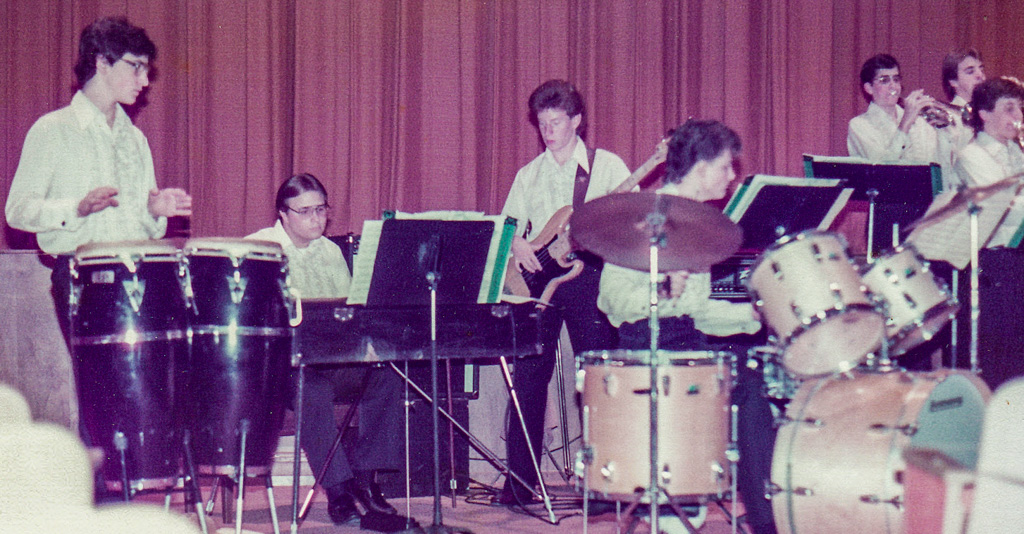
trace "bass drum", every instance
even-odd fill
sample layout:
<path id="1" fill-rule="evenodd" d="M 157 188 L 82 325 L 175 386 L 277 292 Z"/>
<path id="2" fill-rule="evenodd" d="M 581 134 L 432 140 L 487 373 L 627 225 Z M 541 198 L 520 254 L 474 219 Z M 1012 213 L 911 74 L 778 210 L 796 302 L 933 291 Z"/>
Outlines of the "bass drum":
<path id="1" fill-rule="evenodd" d="M 659 370 L 658 439 L 658 461 L 662 487 L 672 497 L 719 494 L 726 490 L 729 484 L 726 452 L 730 423 L 729 403 L 731 354 L 706 351 L 682 352 L 660 351 L 662 365 Z M 650 351 L 589 352 L 580 355 L 576 386 L 582 397 L 585 432 L 580 474 L 596 497 L 634 502 L 650 483 Z"/>
<path id="2" fill-rule="evenodd" d="M 950 369 L 926 373 L 892 372 L 881 373 L 854 371 L 851 379 L 841 375 L 804 382 L 787 408 L 785 421 L 779 430 L 774 452 L 770 487 L 775 521 L 779 532 L 804 533 L 862 532 L 895 534 L 904 532 L 904 450 L 909 446 L 938 450 L 972 469 L 976 464 L 985 406 L 991 394 L 983 382 L 973 375 Z"/>

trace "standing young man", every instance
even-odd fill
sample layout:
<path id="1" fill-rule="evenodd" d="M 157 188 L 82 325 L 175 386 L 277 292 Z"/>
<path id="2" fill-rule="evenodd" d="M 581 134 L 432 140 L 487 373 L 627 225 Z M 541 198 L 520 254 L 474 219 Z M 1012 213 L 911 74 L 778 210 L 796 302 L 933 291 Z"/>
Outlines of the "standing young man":
<path id="1" fill-rule="evenodd" d="M 165 236 L 168 217 L 191 215 L 191 198 L 182 188 L 157 189 L 152 157 L 146 137 L 132 122 L 122 106 L 135 104 L 139 95 L 149 84 L 150 63 L 156 58 L 156 48 L 143 29 L 132 25 L 125 18 L 100 18 L 81 32 L 78 61 L 74 68 L 79 87 L 68 106 L 44 115 L 29 129 L 7 201 L 5 212 L 9 226 L 36 234 L 41 250 L 53 255 L 71 254 L 81 245 L 98 242 L 155 239 Z M 57 261 L 52 277 L 54 297 L 62 330 L 68 336 L 68 297 L 70 282 L 67 261 Z"/>
<path id="2" fill-rule="evenodd" d="M 516 269 L 535 273 L 543 268 L 536 252 L 546 243 L 530 242 L 539 236 L 557 210 L 604 195 L 629 178 L 630 171 L 620 157 L 601 149 L 589 151 L 582 138 L 587 123 L 583 98 L 571 83 L 561 80 L 549 80 L 534 90 L 529 99 L 530 120 L 537 128 L 546 150 L 517 172 L 502 214 L 518 220 L 517 233 L 511 246 Z M 581 252 L 584 267 L 578 277 L 558 285 L 542 314 L 543 355 L 516 360 L 513 385 L 520 400 L 534 455 L 532 459 L 518 419 L 510 405 L 507 448 L 510 469 L 533 486 L 538 482 L 533 461 L 540 461 L 548 385 L 554 370 L 557 345 L 563 321 L 567 328 L 574 353 L 615 348 L 615 332 L 596 304 L 602 263 L 598 258 Z M 530 491 L 508 476 L 499 501 L 504 504 L 528 503 L 531 499 Z"/>

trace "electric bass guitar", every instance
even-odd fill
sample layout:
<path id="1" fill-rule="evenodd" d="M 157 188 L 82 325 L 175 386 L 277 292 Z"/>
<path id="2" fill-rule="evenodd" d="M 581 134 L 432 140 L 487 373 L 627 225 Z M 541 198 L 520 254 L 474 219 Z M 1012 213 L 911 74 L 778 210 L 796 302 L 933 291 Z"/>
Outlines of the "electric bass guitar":
<path id="1" fill-rule="evenodd" d="M 551 217 L 537 237 L 530 241 L 536 255 L 542 266 L 541 270 L 534 272 L 520 271 L 516 268 L 514 256 L 510 258 L 507 268 L 505 290 L 509 293 L 517 296 L 533 298 L 544 306 L 548 305 L 555 291 L 559 285 L 575 278 L 582 272 L 584 266 L 583 261 L 577 258 L 569 233 L 568 223 L 573 211 L 572 205 L 568 205 L 561 208 Z M 666 160 L 668 139 L 663 139 L 656 147 L 654 154 L 630 175 L 624 182 L 614 189 L 609 194 L 629 192 L 660 164 Z"/>

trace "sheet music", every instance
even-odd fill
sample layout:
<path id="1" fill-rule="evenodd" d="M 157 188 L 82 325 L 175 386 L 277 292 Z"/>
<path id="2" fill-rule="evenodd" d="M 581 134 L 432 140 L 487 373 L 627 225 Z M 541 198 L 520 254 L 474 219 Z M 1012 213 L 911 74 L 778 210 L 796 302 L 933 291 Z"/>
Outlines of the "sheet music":
<path id="1" fill-rule="evenodd" d="M 840 179 L 805 178 L 762 175 L 752 175 L 735 192 L 723 212 L 734 222 L 739 222 L 762 188 L 772 185 L 779 185 L 793 187 L 834 187 L 840 184 Z M 844 206 L 852 193 L 851 189 L 842 192 L 828 213 L 828 224 L 835 218 Z"/>
<path id="2" fill-rule="evenodd" d="M 913 230 L 906 240 L 914 245 L 920 254 L 929 260 L 946 261 L 959 270 L 970 264 L 971 254 L 970 219 L 968 210 L 965 205 L 962 209 L 933 223 L 919 226 Z M 1016 194 L 1016 188 L 1006 188 L 976 203 L 981 210 L 978 214 L 978 248 L 984 248 L 1007 212 Z M 923 220 L 949 204 L 956 196 L 955 190 L 938 195 L 929 207 Z"/>
<path id="3" fill-rule="evenodd" d="M 494 224 L 494 230 L 491 236 L 487 253 L 486 265 L 476 301 L 481 304 L 499 302 L 506 272 L 507 261 L 515 226 L 506 224 L 507 217 L 499 215 L 491 216 L 485 215 L 481 212 L 438 210 L 418 213 L 400 212 L 389 213 L 393 218 L 405 220 L 478 221 L 488 221 Z M 359 250 L 353 260 L 353 273 L 348 300 L 349 304 L 366 304 L 368 298 L 384 220 L 364 221 Z"/>
<path id="4" fill-rule="evenodd" d="M 364 222 L 359 244 L 359 251 L 353 258 L 353 271 L 350 286 L 348 303 L 365 305 L 367 301 L 383 223 L 381 220 L 368 220 Z"/>

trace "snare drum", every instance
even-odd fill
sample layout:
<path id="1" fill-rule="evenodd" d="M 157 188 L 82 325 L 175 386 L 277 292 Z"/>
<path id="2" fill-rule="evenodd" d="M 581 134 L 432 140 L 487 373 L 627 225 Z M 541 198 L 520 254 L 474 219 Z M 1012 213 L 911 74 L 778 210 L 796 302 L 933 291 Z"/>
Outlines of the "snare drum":
<path id="1" fill-rule="evenodd" d="M 823 533 L 844 532 L 903 533 L 904 470 L 903 450 L 910 446 L 939 450 L 968 467 L 976 464 L 983 417 L 990 392 L 983 382 L 972 374 L 944 370 L 929 373 L 890 372 L 884 373 L 853 371 L 851 379 L 841 375 L 804 382 L 787 408 L 785 422 L 779 430 L 774 451 L 770 489 L 775 519 L 779 532 Z"/>
<path id="2" fill-rule="evenodd" d="M 215 238 L 194 238 L 186 241 L 184 249 L 188 280 L 187 299 L 191 350 L 190 389 L 190 428 L 196 461 L 202 469 L 222 474 L 234 474 L 234 468 L 240 463 L 241 439 L 246 426 L 245 462 L 254 472 L 269 471 L 283 421 L 283 414 L 290 401 L 290 341 L 289 317 L 291 306 L 287 277 L 287 263 L 280 246 L 269 242 Z"/>
<path id="3" fill-rule="evenodd" d="M 121 454 L 123 450 L 129 485 L 137 490 L 174 486 L 178 476 L 181 447 L 180 416 L 177 410 L 187 359 L 185 308 L 180 275 L 182 259 L 177 248 L 167 241 L 139 241 L 83 245 L 77 250 L 72 263 L 71 333 L 83 433 L 91 445 L 102 447 L 106 455 L 103 469 L 110 488 L 117 487 L 122 479 Z"/>
<path id="4" fill-rule="evenodd" d="M 650 485 L 650 353 L 646 351 L 587 352 L 578 357 L 577 390 L 581 393 L 584 416 L 584 442 L 577 465 L 577 474 L 586 480 L 590 490 L 599 497 L 617 500 L 633 500 Z M 662 351 L 658 382 L 661 386 L 658 407 L 658 458 L 661 486 L 669 496 L 722 494 L 729 484 L 726 448 L 730 425 L 729 403 L 731 354 L 712 352 L 674 352 Z"/>
<path id="5" fill-rule="evenodd" d="M 781 238 L 766 251 L 754 266 L 748 280 L 749 290 L 759 312 L 775 333 L 782 350 L 782 364 L 798 376 L 818 376 L 854 368 L 873 350 L 880 346 L 884 333 L 884 318 L 875 308 L 864 291 L 859 273 L 847 256 L 845 243 L 839 235 L 812 231 Z"/>
<path id="6" fill-rule="evenodd" d="M 864 269 L 862 279 L 878 305 L 887 315 L 887 335 L 891 341 L 890 352 L 893 356 L 898 356 L 930 339 L 952 320 L 959 308 L 959 304 L 949 291 L 944 282 L 934 276 L 927 263 L 910 244 L 905 244 L 882 255 Z"/>

